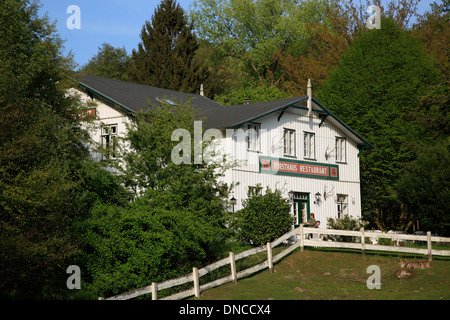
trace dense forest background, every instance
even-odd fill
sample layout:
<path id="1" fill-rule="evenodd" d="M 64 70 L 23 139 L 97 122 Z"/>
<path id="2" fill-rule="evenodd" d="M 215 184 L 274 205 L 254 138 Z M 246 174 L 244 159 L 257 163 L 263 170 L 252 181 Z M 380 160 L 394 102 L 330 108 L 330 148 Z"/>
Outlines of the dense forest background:
<path id="1" fill-rule="evenodd" d="M 244 104 L 244 99 L 258 102 L 305 95 L 307 80 L 311 78 L 315 94 L 323 104 L 374 145 L 376 149 L 365 153 L 361 158 L 363 208 L 364 218 L 380 229 L 396 229 L 408 231 L 427 229 L 442 233 L 448 227 L 449 219 L 443 219 L 449 211 L 446 158 L 440 158 L 426 168 L 419 169 L 420 163 L 415 161 L 420 156 L 432 158 L 436 148 L 448 149 L 449 62 L 448 55 L 449 39 L 448 0 L 433 3 L 429 11 L 422 15 L 417 14 L 418 0 L 388 1 L 384 8 L 379 0 L 362 2 L 333 0 L 285 1 L 263 0 L 196 0 L 190 12 L 184 12 L 175 1 L 163 1 L 141 32 L 142 41 L 130 56 L 122 49 L 105 44 L 88 64 L 81 68 L 81 72 L 107 76 L 170 89 L 199 94 L 200 84 L 204 85 L 207 96 L 224 105 Z M 380 6 L 383 18 L 380 29 L 369 29 L 367 8 L 373 4 Z M 423 178 L 415 180 L 408 176 L 412 169 L 422 171 Z M 435 182 L 430 185 L 424 183 L 427 179 Z"/>
<path id="2" fill-rule="evenodd" d="M 121 154 L 121 175 L 111 175 L 103 163 L 93 163 L 88 151 L 89 135 L 76 115 L 84 106 L 76 98 L 65 95 L 74 73 L 96 75 L 197 94 L 202 83 L 207 96 L 225 105 L 243 104 L 245 98 L 255 102 L 305 95 L 307 80 L 311 78 L 316 98 L 377 148 L 361 153 L 361 180 L 363 218 L 374 228 L 382 230 L 427 231 L 450 236 L 449 140 L 449 0 L 437 1 L 422 15 L 417 14 L 418 0 L 388 1 L 384 8 L 379 1 L 301 0 L 196 0 L 189 12 L 184 12 L 175 0 L 163 0 L 142 28 L 140 44 L 130 55 L 122 48 L 105 43 L 86 65 L 76 68 L 71 57 L 62 55 L 62 42 L 53 23 L 38 16 L 39 2 L 27 0 L 3 0 L 0 4 L 0 243 L 0 299 L 94 299 L 119 293 L 187 273 L 192 267 L 216 260 L 239 243 L 225 240 L 233 238 L 233 231 L 226 227 L 230 217 L 227 200 L 230 187 L 218 183 L 216 167 L 203 165 L 173 166 L 170 161 L 170 135 L 175 128 L 192 128 L 195 113 L 188 105 L 156 109 L 137 118 L 127 138 L 136 151 Z M 68 291 L 66 267 L 77 264 L 82 270 L 82 290 Z M 373 3 L 382 10 L 381 28 L 367 28 L 368 8 Z"/>

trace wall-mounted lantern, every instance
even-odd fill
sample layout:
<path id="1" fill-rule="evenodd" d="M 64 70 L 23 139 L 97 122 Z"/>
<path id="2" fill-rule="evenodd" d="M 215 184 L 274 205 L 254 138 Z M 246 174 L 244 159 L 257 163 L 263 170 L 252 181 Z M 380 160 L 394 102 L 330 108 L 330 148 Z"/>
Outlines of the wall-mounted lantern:
<path id="1" fill-rule="evenodd" d="M 234 206 L 236 205 L 237 201 L 234 197 L 234 195 L 230 200 L 230 202 L 233 207 L 233 214 L 234 212 Z"/>
<path id="2" fill-rule="evenodd" d="M 315 199 L 314 203 L 319 205 L 321 201 L 321 197 L 320 199 L 321 195 L 320 192 L 318 192 L 315 194 L 315 197 L 316 201 Z"/>

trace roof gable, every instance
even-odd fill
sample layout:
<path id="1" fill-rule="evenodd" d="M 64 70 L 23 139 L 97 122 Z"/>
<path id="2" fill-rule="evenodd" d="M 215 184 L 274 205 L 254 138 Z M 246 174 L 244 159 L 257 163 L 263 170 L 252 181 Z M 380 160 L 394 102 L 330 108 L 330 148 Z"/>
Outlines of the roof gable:
<path id="1" fill-rule="evenodd" d="M 305 106 L 309 96 L 303 96 L 265 102 L 228 106 L 224 106 L 202 95 L 186 93 L 139 84 L 89 75 L 85 75 L 77 83 L 86 90 L 120 107 L 127 113 L 136 113 L 150 109 L 149 103 L 156 105 L 164 103 L 171 103 L 171 101 L 165 101 L 167 98 L 177 103 L 185 103 L 190 101 L 192 107 L 198 111 L 206 128 L 226 128 L 239 127 L 248 122 L 254 121 L 277 112 L 282 112 L 287 109 L 292 108 L 297 108 L 307 110 Z M 371 149 L 375 147 L 373 146 L 314 98 L 312 98 L 312 111 L 321 113 L 323 121 L 327 120 L 351 137 L 362 147 Z"/>

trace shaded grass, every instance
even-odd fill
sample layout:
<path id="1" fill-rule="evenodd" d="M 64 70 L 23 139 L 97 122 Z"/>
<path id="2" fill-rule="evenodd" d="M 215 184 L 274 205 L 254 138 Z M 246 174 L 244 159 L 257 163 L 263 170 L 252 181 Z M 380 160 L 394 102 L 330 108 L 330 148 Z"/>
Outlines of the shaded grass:
<path id="1" fill-rule="evenodd" d="M 366 253 L 366 259 L 362 258 L 360 252 L 350 250 L 334 251 L 321 248 L 313 249 L 307 248 L 303 253 L 298 250 L 274 265 L 274 273 L 265 270 L 244 279 L 239 279 L 237 285 L 230 283 L 201 293 L 201 299 L 210 300 L 264 300 L 268 299 L 281 300 L 350 300 L 354 299 L 413 300 L 417 299 L 450 300 L 450 262 L 449 258 L 433 257 L 430 269 L 414 269 L 412 278 L 399 280 L 396 275 L 400 269 L 400 260 L 424 260 L 423 256 L 397 255 Z M 367 279 L 371 274 L 365 273 L 370 265 L 376 265 L 380 267 L 381 273 L 381 289 L 368 290 L 366 283 Z"/>

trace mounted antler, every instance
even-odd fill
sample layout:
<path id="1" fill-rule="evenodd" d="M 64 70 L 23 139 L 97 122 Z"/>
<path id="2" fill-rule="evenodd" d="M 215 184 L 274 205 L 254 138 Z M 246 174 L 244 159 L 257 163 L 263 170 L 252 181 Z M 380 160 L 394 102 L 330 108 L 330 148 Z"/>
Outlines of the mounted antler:
<path id="1" fill-rule="evenodd" d="M 272 144 L 271 148 L 272 154 L 275 154 L 276 151 L 279 150 L 283 148 L 283 138 L 279 139 L 277 143 L 276 140 L 278 138 L 277 134 L 276 136 L 272 137 Z"/>
<path id="2" fill-rule="evenodd" d="M 329 186 L 325 185 L 324 190 L 324 194 L 323 196 L 325 201 L 328 198 L 326 197 L 332 196 L 334 193 L 334 185 L 331 190 L 327 192 L 327 187 Z"/>
<path id="3" fill-rule="evenodd" d="M 336 147 L 334 148 L 330 151 L 328 151 L 330 147 L 328 145 L 327 148 L 325 152 L 325 159 L 328 160 L 328 158 L 332 152 L 336 149 Z"/>

